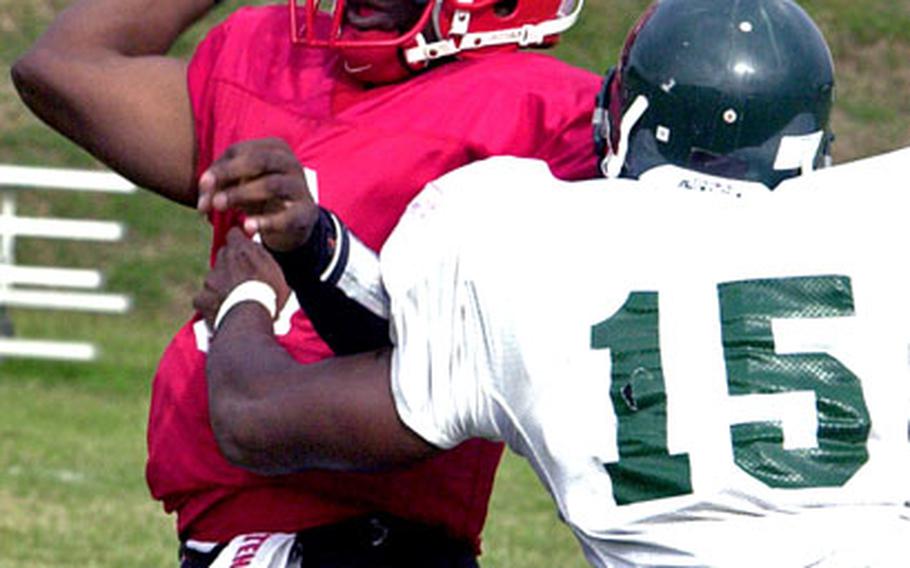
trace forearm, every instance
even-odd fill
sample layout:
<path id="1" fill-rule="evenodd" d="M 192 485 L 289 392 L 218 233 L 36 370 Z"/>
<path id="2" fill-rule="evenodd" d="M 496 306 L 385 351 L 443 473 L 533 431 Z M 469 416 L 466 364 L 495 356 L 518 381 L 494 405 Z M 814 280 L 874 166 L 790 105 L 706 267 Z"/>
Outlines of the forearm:
<path id="1" fill-rule="evenodd" d="M 35 44 L 35 49 L 46 49 L 87 50 L 108 52 L 128 56 L 165 54 L 180 34 L 212 8 L 213 0 L 82 0 L 74 3 L 58 15 L 54 22 Z"/>
<path id="2" fill-rule="evenodd" d="M 252 303 L 243 303 L 232 309 L 217 332 L 210 349 L 207 369 L 212 426 L 222 452 L 233 464 L 265 474 L 276 474 L 315 468 L 364 470 L 386 467 L 423 458 L 438 451 L 404 426 L 398 418 L 389 386 L 389 351 L 383 350 L 306 365 L 299 364 L 279 345 L 272 334 L 270 318 L 265 310 Z"/>
<path id="3" fill-rule="evenodd" d="M 220 448 L 229 461 L 239 466 L 257 470 L 265 469 L 270 458 L 261 429 L 263 416 L 258 414 L 268 403 L 270 397 L 278 394 L 269 388 L 275 377 L 284 376 L 293 365 L 293 361 L 287 352 L 278 345 L 273 335 L 271 319 L 266 311 L 252 303 L 237 305 L 224 319 L 210 345 L 206 366 L 211 424 Z"/>

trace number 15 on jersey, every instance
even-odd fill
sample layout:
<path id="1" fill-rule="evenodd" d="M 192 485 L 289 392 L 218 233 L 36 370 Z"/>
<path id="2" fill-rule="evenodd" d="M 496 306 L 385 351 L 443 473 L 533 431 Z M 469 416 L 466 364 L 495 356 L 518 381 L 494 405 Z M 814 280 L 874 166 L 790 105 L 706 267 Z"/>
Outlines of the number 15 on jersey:
<path id="1" fill-rule="evenodd" d="M 779 396 L 800 392 L 815 402 L 797 420 L 814 432 L 816 442 L 812 447 L 788 448 L 784 442 L 784 424 L 770 421 L 746 421 L 729 425 L 735 466 L 770 488 L 785 489 L 843 486 L 869 459 L 867 444 L 871 423 L 860 379 L 835 357 L 826 353 L 777 353 L 772 325 L 774 319 L 853 317 L 855 313 L 851 278 L 839 274 L 735 281 L 716 286 L 721 319 L 721 338 L 729 397 L 734 399 L 751 395 Z M 618 461 L 603 464 L 612 481 L 614 498 L 621 505 L 693 493 L 690 457 L 687 453 L 670 454 L 668 450 L 667 392 L 661 357 L 658 292 L 649 291 L 631 292 L 623 306 L 611 317 L 591 327 L 591 349 L 609 349 L 612 366 L 610 395 L 617 422 Z"/>

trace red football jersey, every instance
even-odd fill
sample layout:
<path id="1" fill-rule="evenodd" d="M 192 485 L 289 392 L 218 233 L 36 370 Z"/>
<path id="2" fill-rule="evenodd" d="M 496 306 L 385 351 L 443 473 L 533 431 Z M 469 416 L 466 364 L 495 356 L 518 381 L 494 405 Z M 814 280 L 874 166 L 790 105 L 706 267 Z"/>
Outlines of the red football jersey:
<path id="1" fill-rule="evenodd" d="M 559 178 L 578 179 L 596 176 L 590 117 L 600 77 L 541 54 L 507 51 L 447 63 L 402 83 L 367 89 L 347 78 L 333 52 L 294 46 L 289 42 L 286 7 L 242 8 L 205 38 L 190 64 L 188 83 L 195 119 L 199 174 L 233 142 L 264 137 L 284 138 L 303 164 L 317 173 L 319 203 L 337 212 L 364 243 L 378 250 L 410 200 L 429 181 L 454 168 L 492 155 L 507 154 L 545 159 Z M 251 531 L 295 531 L 377 510 L 447 528 L 451 534 L 478 542 L 502 446 L 474 440 L 407 470 L 370 474 L 313 471 L 280 477 L 263 477 L 232 466 L 221 456 L 209 424 L 204 358 L 191 322 L 181 329 L 165 352 L 154 380 L 148 435 L 147 478 L 152 494 L 177 515 L 180 537 L 219 542 Z M 300 362 L 312 362 L 332 355 L 299 310 L 280 341 Z M 227 230 L 239 222 L 239 214 L 214 214 L 213 254 L 223 243 Z"/>

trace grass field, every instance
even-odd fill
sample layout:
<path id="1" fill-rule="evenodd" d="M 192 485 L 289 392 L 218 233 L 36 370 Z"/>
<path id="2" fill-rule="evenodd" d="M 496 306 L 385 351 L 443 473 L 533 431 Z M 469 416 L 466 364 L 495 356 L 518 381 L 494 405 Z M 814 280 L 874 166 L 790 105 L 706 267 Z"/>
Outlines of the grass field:
<path id="1" fill-rule="evenodd" d="M 124 197 L 67 197 L 42 192 L 30 194 L 21 204 L 22 213 L 125 220 L 131 230 L 126 242 L 114 245 L 63 245 L 41 241 L 23 241 L 16 252 L 23 263 L 102 267 L 108 277 L 107 290 L 131 294 L 136 305 L 128 317 L 78 315 L 58 312 L 12 311 L 17 336 L 92 341 L 102 349 L 101 360 L 91 364 L 68 364 L 8 359 L 0 362 L 0 568 L 78 566 L 103 567 L 174 565 L 175 552 L 172 522 L 147 495 L 143 477 L 145 421 L 151 374 L 167 339 L 190 314 L 189 300 L 205 270 L 209 231 L 195 214 L 146 194 Z M 804 4 L 828 36 L 837 65 L 839 83 L 834 125 L 838 136 L 834 158 L 844 161 L 905 145 L 910 139 L 910 0 L 807 0 Z M 508 456 L 499 474 L 485 538 L 485 568 L 569 568 L 585 566 L 570 535 L 558 522 L 546 496 L 522 462 Z M 20 105 L 7 78 L 10 64 L 67 2 L 63 0 L 0 0 L 0 163 L 98 167 L 92 159 L 43 126 Z M 582 22 L 557 49 L 558 56 L 600 72 L 613 62 L 627 28 L 647 2 L 643 0 L 588 0 Z M 210 24 L 241 3 L 228 1 L 213 17 L 189 33 L 175 51 L 184 55 Z"/>

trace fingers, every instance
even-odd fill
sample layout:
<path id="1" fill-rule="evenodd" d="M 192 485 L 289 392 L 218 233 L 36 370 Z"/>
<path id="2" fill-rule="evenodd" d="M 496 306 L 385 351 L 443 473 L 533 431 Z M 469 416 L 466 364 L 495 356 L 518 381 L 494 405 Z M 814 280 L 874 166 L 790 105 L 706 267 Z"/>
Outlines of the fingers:
<path id="1" fill-rule="evenodd" d="M 279 266 L 264 248 L 248 239 L 239 228 L 234 227 L 227 233 L 225 245 L 218 250 L 213 268 L 205 278 L 201 291 L 197 293 L 193 300 L 193 307 L 201 313 L 204 319 L 212 326 L 220 306 L 229 293 L 237 286 L 246 280 L 260 280 L 271 286 L 278 293 L 279 306 L 283 306 L 290 293 L 289 289 Z"/>
<path id="2" fill-rule="evenodd" d="M 295 156 L 286 143 L 279 139 L 270 138 L 245 141 L 230 146 L 207 170 L 214 175 L 215 189 L 235 185 L 244 180 L 258 177 L 262 175 L 273 173 L 288 173 L 300 171 L 299 163 Z"/>
<path id="3" fill-rule="evenodd" d="M 319 209 L 310 201 L 308 204 L 296 203 L 289 203 L 284 210 L 260 215 L 250 215 L 244 221 L 244 232 L 248 235 L 260 233 L 266 245 L 272 250 L 287 251 L 304 245 L 308 241 L 318 219 Z"/>
<path id="4" fill-rule="evenodd" d="M 245 280 L 253 279 L 262 280 L 271 284 L 280 273 L 280 268 L 268 252 L 261 246 L 246 238 L 241 230 L 235 227 L 228 232 L 226 245 L 220 249 L 216 258 L 214 273 L 223 273 L 228 281 L 228 285 L 232 287 Z"/>
<path id="5" fill-rule="evenodd" d="M 236 227 L 231 227 L 226 236 L 226 242 L 228 246 L 237 246 L 248 240 L 240 229 Z M 218 252 L 217 259 L 225 251 L 225 247 L 222 247 Z"/>
<path id="6" fill-rule="evenodd" d="M 207 214 L 212 211 L 211 200 L 215 190 L 215 176 L 211 172 L 207 170 L 201 176 L 198 183 L 198 194 L 197 209 L 200 213 Z"/>
<path id="7" fill-rule="evenodd" d="M 248 237 L 259 232 L 268 246 L 274 250 L 290 250 L 306 243 L 318 216 L 318 209 L 307 186 L 303 170 L 296 157 L 284 141 L 273 138 L 241 142 L 230 147 L 199 179 L 199 212 L 207 213 L 235 208 L 244 212 L 247 217 L 242 228 Z"/>
<path id="8" fill-rule="evenodd" d="M 242 142 L 229 147 L 199 179 L 199 200 L 197 207 L 200 212 L 222 211 L 231 207 L 237 207 L 248 213 L 257 213 L 270 208 L 276 209 L 282 201 L 298 199 L 310 199 L 302 169 L 296 157 L 284 141 L 278 139 L 263 139 Z"/>
<path id="9" fill-rule="evenodd" d="M 212 205 L 215 210 L 222 211 L 232 207 L 238 208 L 249 214 L 268 213 L 283 210 L 291 204 L 299 202 L 307 204 L 313 204 L 302 175 L 269 174 L 261 177 L 245 181 L 234 186 L 225 188 L 215 193 L 212 199 Z"/>
<path id="10" fill-rule="evenodd" d="M 255 278 L 255 271 L 252 263 L 248 261 L 250 254 L 255 254 L 260 247 L 247 239 L 239 229 L 233 228 L 228 232 L 226 244 L 217 251 L 214 265 L 203 281 L 202 288 L 193 298 L 193 306 L 201 315 L 211 329 L 220 306 L 229 293 L 242 282 L 249 279 Z"/>
<path id="11" fill-rule="evenodd" d="M 219 308 L 226 295 L 227 291 L 219 289 L 217 282 L 218 275 L 214 269 L 206 278 L 203 282 L 203 287 L 194 297 L 192 303 L 195 310 L 199 312 L 211 329 Z"/>

